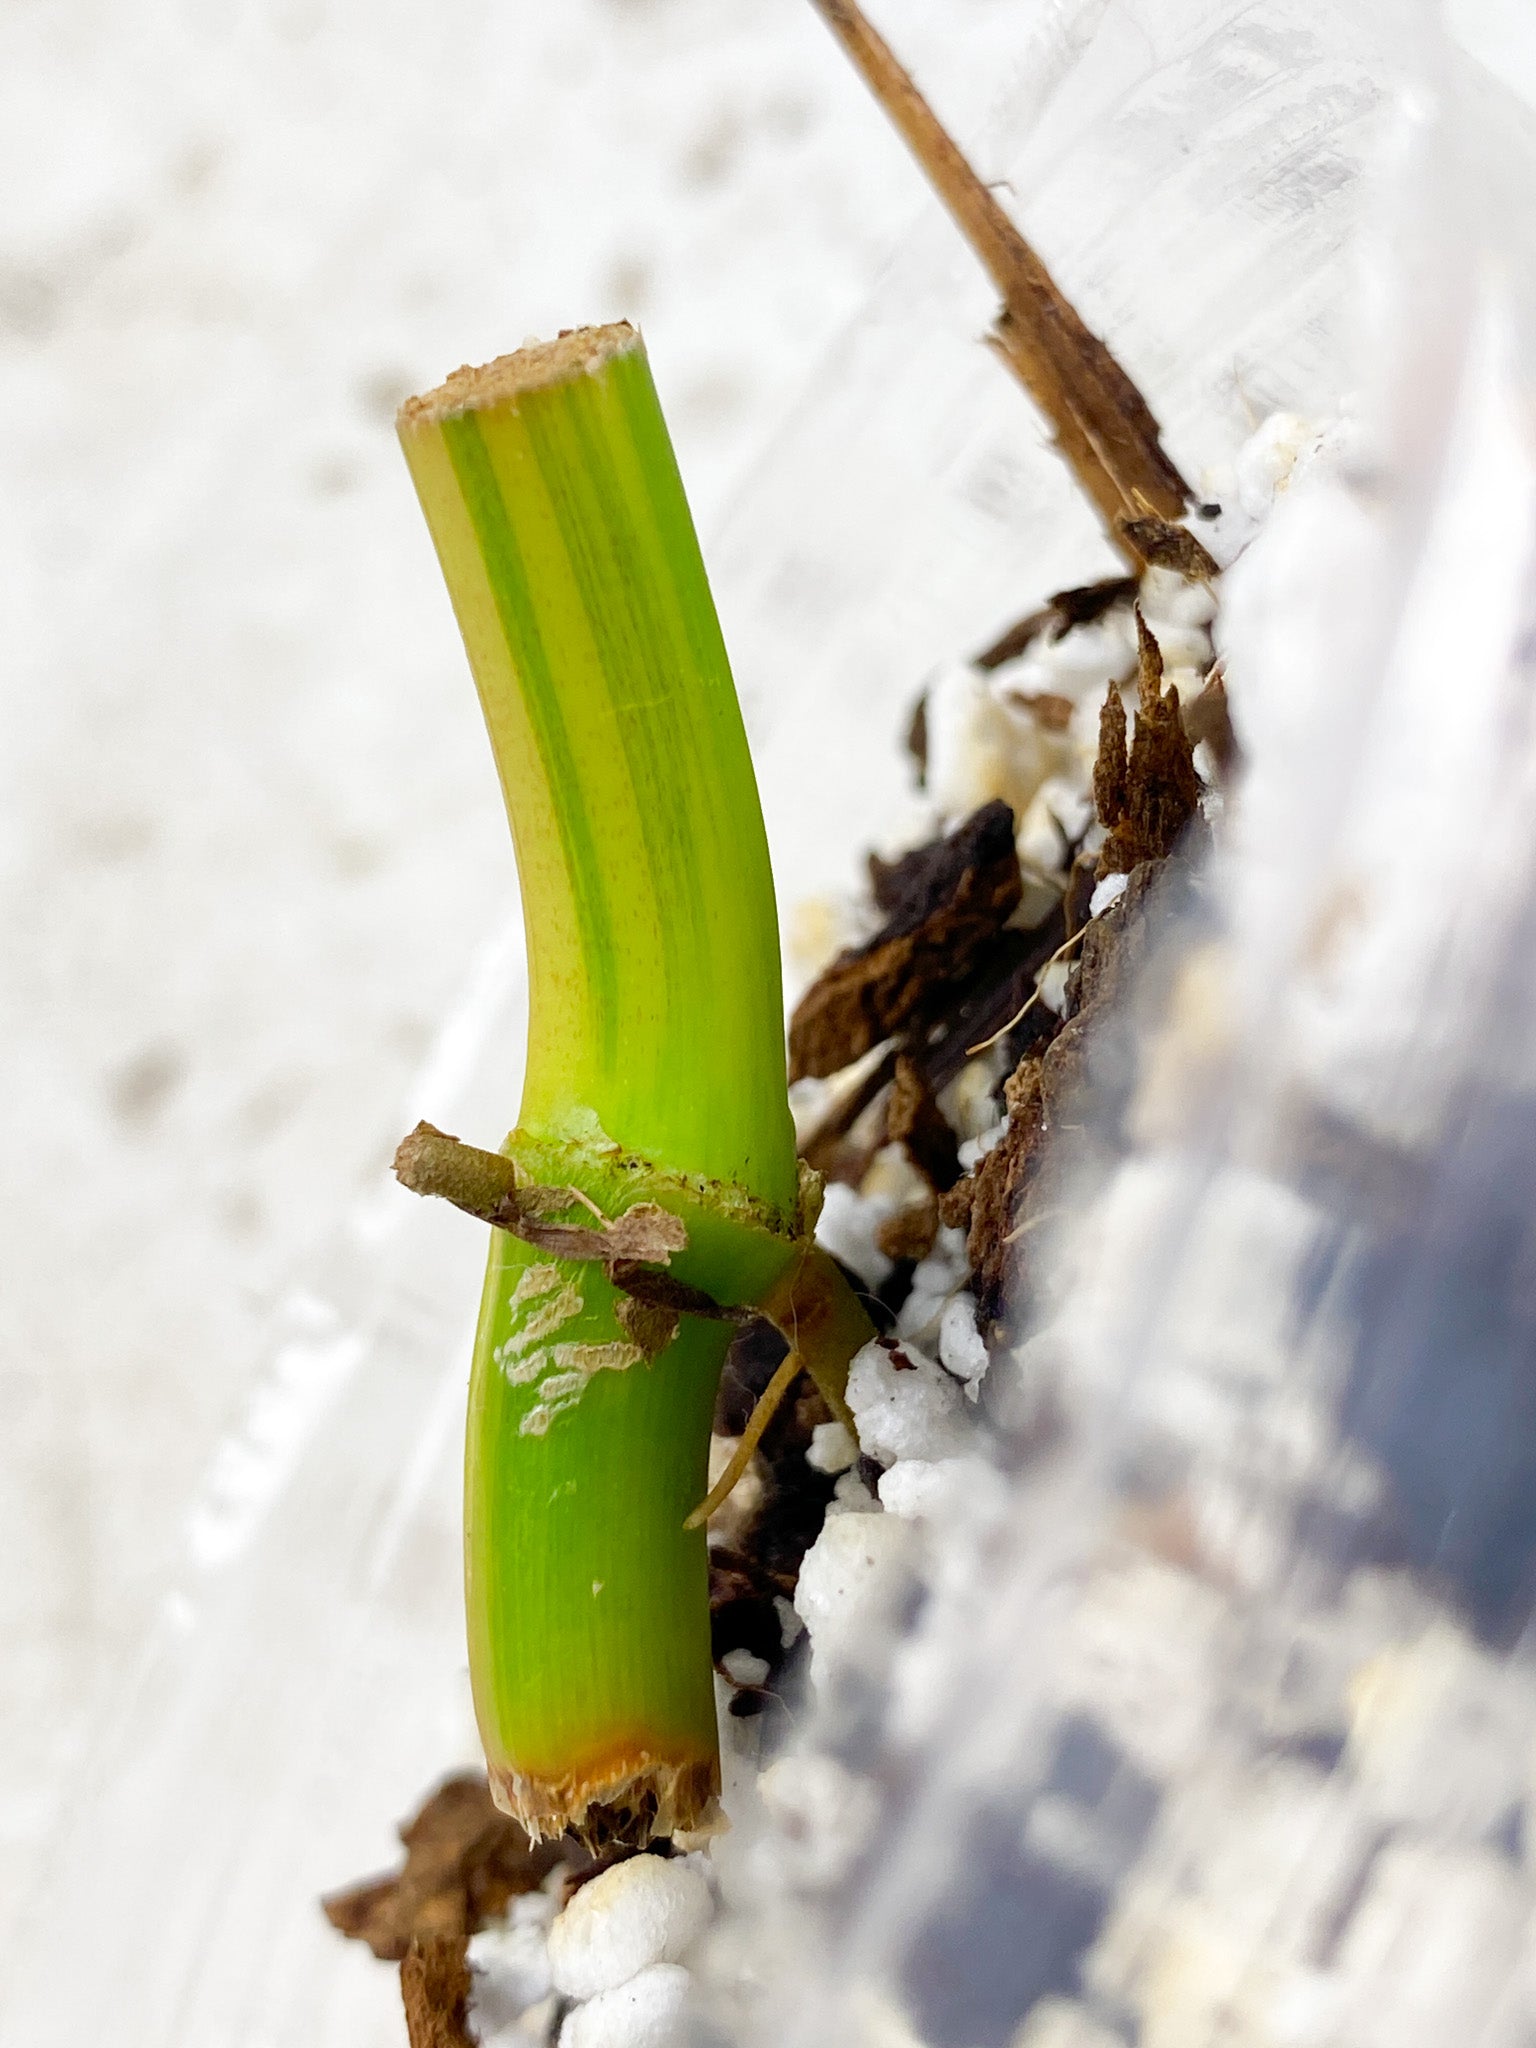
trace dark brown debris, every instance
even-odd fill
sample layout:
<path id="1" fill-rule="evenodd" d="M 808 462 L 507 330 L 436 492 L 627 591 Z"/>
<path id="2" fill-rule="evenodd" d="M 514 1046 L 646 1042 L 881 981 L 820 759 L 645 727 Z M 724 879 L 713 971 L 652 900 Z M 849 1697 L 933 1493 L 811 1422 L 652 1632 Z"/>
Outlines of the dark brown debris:
<path id="1" fill-rule="evenodd" d="M 875 1240 L 878 1250 L 894 1261 L 916 1262 L 926 1257 L 932 1248 L 939 1224 L 938 1201 L 931 1195 L 925 1200 L 907 1205 L 883 1220 L 876 1230 Z"/>
<path id="2" fill-rule="evenodd" d="M 1182 709 L 1182 720 L 1192 748 L 1203 742 L 1209 744 L 1222 783 L 1229 780 L 1240 764 L 1240 751 L 1231 718 L 1222 665 L 1218 662 L 1211 670 L 1201 693 Z"/>
<path id="3" fill-rule="evenodd" d="M 904 1053 L 897 1058 L 885 1122 L 887 1140 L 902 1143 L 914 1167 L 938 1193 L 952 1186 L 960 1174 L 957 1140 L 921 1068 Z"/>
<path id="4" fill-rule="evenodd" d="M 966 1173 L 946 1194 L 937 1198 L 936 1207 L 939 1222 L 947 1228 L 969 1230 L 976 1184 L 975 1173 Z"/>
<path id="5" fill-rule="evenodd" d="M 774 1668 L 783 1660 L 782 1628 L 774 1597 L 787 1597 L 794 1587 L 764 1570 L 751 1556 L 721 1544 L 710 1550 L 710 1598 L 712 1654 L 717 1666 L 733 1649 L 745 1649 Z"/>
<path id="6" fill-rule="evenodd" d="M 1096 855 L 1078 853 L 1069 875 L 1062 906 L 1065 938 L 1073 937 L 1088 920 L 1090 902 L 1097 884 Z M 1122 730 L 1119 754 L 1124 757 L 1123 709 L 1122 705 Z M 1101 720 L 1101 752 L 1103 746 Z"/>
<path id="7" fill-rule="evenodd" d="M 905 746 L 916 770 L 916 786 L 920 789 L 926 788 L 928 747 L 927 720 L 927 695 L 926 691 L 916 700 L 905 736 Z"/>
<path id="8" fill-rule="evenodd" d="M 1076 707 L 1072 699 L 1059 694 L 1047 692 L 1018 693 L 1008 692 L 1009 700 L 1028 714 L 1043 731 L 1059 734 L 1067 731 L 1070 727 Z"/>
<path id="9" fill-rule="evenodd" d="M 970 870 L 987 870 L 1016 860 L 1013 812 L 1003 800 L 995 799 L 974 812 L 955 829 L 888 862 L 873 854 L 869 859 L 870 885 L 875 904 L 888 920 L 872 944 L 916 929 L 950 905 Z"/>
<path id="10" fill-rule="evenodd" d="M 1044 607 L 1037 608 L 1016 621 L 984 649 L 971 658 L 973 667 L 985 673 L 989 673 L 1022 656 L 1038 637 L 1059 638 L 1058 620 L 1053 603 L 1048 601 Z M 1135 590 L 1134 579 L 1126 579 Z"/>
<path id="11" fill-rule="evenodd" d="M 717 1435 L 737 1438 L 744 1432 L 755 1408 L 789 1349 L 786 1338 L 770 1323 L 760 1318 L 742 1328 L 731 1341 L 722 1371 L 716 1401 L 713 1428 Z"/>
<path id="12" fill-rule="evenodd" d="M 1125 892 L 1117 903 L 1092 923 L 1086 933 L 1068 989 L 1068 1015 L 1060 1035 L 1081 1034 L 1093 1014 L 1112 1009 L 1128 996 L 1131 981 L 1141 965 L 1147 949 L 1147 904 L 1164 868 L 1161 862 L 1146 862 L 1130 873 Z"/>
<path id="13" fill-rule="evenodd" d="M 626 1335 L 639 1349 L 646 1360 L 653 1360 L 665 1350 L 677 1334 L 679 1315 L 675 1308 L 641 1300 L 631 1295 L 621 1295 L 614 1304 L 615 1319 Z"/>
<path id="14" fill-rule="evenodd" d="M 1172 569 L 1190 581 L 1212 581 L 1220 574 L 1219 566 L 1198 538 L 1182 525 L 1164 518 L 1144 517 L 1123 521 L 1121 529 L 1126 539 L 1148 565 Z"/>
<path id="15" fill-rule="evenodd" d="M 973 1271 L 973 1286 L 983 1329 L 1001 1315 L 1010 1261 L 1009 1238 L 1039 1154 L 1046 1127 L 1041 1081 L 1044 1059 L 1037 1055 L 1024 1058 L 1004 1086 L 1009 1119 L 1005 1137 L 977 1164 L 970 1189 L 967 1218 L 967 1256 Z"/>
<path id="16" fill-rule="evenodd" d="M 762 1484 L 761 1502 L 750 1524 L 735 1540 L 738 1552 L 753 1559 L 756 1570 L 787 1598 L 793 1593 L 804 1554 L 819 1535 L 836 1480 L 808 1464 L 805 1454 L 816 1426 L 833 1418 L 823 1398 L 804 1375 L 795 1392 L 781 1403 L 759 1441 L 756 1470 Z"/>
<path id="17" fill-rule="evenodd" d="M 1059 905 L 1029 932 L 1005 926 L 982 950 L 967 981 L 947 993 L 934 1015 L 887 1050 L 858 1084 L 846 1090 L 802 1141 L 801 1156 L 826 1178 L 858 1185 L 888 1135 L 887 1112 L 897 1059 L 907 1053 L 932 1094 L 939 1094 L 964 1069 L 970 1049 L 1008 1027 L 1032 993 L 1035 974 L 1059 947 L 1066 933 Z M 1008 1032 L 1007 1044 L 1015 1060 L 1056 1024 L 1053 1015 L 1038 1005 Z M 1093 862 L 1087 861 L 1087 891 L 1091 895 Z"/>
<path id="18" fill-rule="evenodd" d="M 414 1936 L 400 1966 L 400 1982 L 410 2048 L 477 2048 L 467 2022 L 471 1976 L 466 1961 L 467 1939 L 462 1936 Z"/>
<path id="19" fill-rule="evenodd" d="M 992 671 L 1023 654 L 1036 638 L 1043 636 L 1049 641 L 1057 641 L 1074 627 L 1094 623 L 1117 605 L 1134 603 L 1139 588 L 1136 577 L 1114 577 L 1056 592 L 1048 598 L 1046 604 L 1018 621 L 974 659 L 974 666 L 984 671 Z"/>
<path id="20" fill-rule="evenodd" d="M 803 1375 L 771 1418 L 761 1438 L 753 1468 L 761 1484 L 760 1500 L 748 1526 L 734 1537 L 732 1549 L 711 1545 L 711 1561 L 750 1572 L 751 1586 L 727 1579 L 715 1587 L 723 1604 L 735 1597 L 792 1596 L 804 1553 L 818 1536 L 836 1482 L 807 1463 L 805 1454 L 817 1425 L 831 1419 L 831 1411 L 808 1377 Z M 788 1348 L 782 1335 L 761 1320 L 744 1328 L 730 1346 L 718 1394 L 714 1420 L 716 1434 L 739 1437 Z M 716 1636 L 722 1654 L 735 1645 L 723 1639 L 724 1623 Z"/>
<path id="21" fill-rule="evenodd" d="M 1059 639 L 1073 627 L 1095 623 L 1118 605 L 1135 603 L 1138 592 L 1138 579 L 1132 576 L 1101 579 L 1087 585 L 1070 587 L 1053 593 L 1047 602 L 1059 623 L 1050 638 Z"/>
<path id="22" fill-rule="evenodd" d="M 1139 605 L 1134 613 L 1138 643 L 1137 683 L 1138 710 L 1146 714 L 1156 708 L 1161 699 L 1164 667 L 1160 644 L 1146 622 Z"/>
<path id="23" fill-rule="evenodd" d="M 1098 819 L 1107 831 L 1112 831 L 1125 817 L 1128 807 L 1127 719 L 1119 684 L 1110 681 L 1100 715 L 1099 740 L 1093 775 L 1093 795 Z"/>
<path id="24" fill-rule="evenodd" d="M 1030 932 L 1008 927 L 987 947 L 970 979 L 950 996 L 941 1015 L 935 1020 L 925 1042 L 913 1054 L 934 1094 L 940 1093 L 964 1069 L 971 1048 L 1003 1028 L 1016 1015 L 1034 987 L 1034 977 L 1065 937 L 1058 905 Z"/>
<path id="25" fill-rule="evenodd" d="M 1081 1126 L 1074 1100 L 1089 1081 L 1089 1063 L 1104 1020 L 1123 1005 L 1151 944 L 1150 902 L 1168 866 L 1148 861 L 1133 871 L 1122 899 L 1086 927 L 1077 966 L 1068 986 L 1068 1016 L 1063 1023 L 1052 1018 L 1049 1043 L 1026 1054 L 1004 1086 L 1009 1127 L 1000 1143 L 938 1201 L 939 1219 L 950 1228 L 965 1228 L 982 1330 L 996 1324 L 1027 1255 L 1027 1231 L 1053 1211 L 1071 1164 L 1063 1137 Z M 1079 1150 L 1086 1138 L 1073 1138 Z"/>
<path id="26" fill-rule="evenodd" d="M 320 1903 L 328 1919 L 343 1935 L 366 1942 L 380 1959 L 404 1961 L 413 1941 L 462 1943 L 483 1924 L 501 1914 L 510 1898 L 536 1889 L 557 1862 L 581 1859 L 572 1845 L 548 1842 L 532 1846 L 520 1825 L 494 1807 L 485 1775 L 465 1773 L 447 1778 L 399 1833 L 407 1854 L 399 1872 L 351 1886 L 326 1896 Z"/>
<path id="27" fill-rule="evenodd" d="M 982 808 L 947 837 L 889 864 L 871 861 L 872 887 L 888 921 L 870 942 L 839 955 L 803 996 L 792 1017 L 789 1038 L 791 1079 L 836 1074 L 890 1036 L 931 1019 L 950 991 L 965 982 L 988 942 L 1002 929 L 1022 898 L 1022 886 L 1014 844 L 1012 811 L 996 800 Z"/>
<path id="28" fill-rule="evenodd" d="M 1094 772 L 1095 803 L 1107 834 L 1097 862 L 1097 877 L 1133 871 L 1142 861 L 1166 859 L 1200 810 L 1201 783 L 1193 765 L 1192 746 L 1181 719 L 1178 691 L 1162 686 L 1162 660 L 1158 643 L 1137 611 L 1139 645 L 1138 701 L 1128 758 L 1125 752 L 1125 719 L 1118 686 L 1111 683 L 1101 717 L 1099 753 Z"/>

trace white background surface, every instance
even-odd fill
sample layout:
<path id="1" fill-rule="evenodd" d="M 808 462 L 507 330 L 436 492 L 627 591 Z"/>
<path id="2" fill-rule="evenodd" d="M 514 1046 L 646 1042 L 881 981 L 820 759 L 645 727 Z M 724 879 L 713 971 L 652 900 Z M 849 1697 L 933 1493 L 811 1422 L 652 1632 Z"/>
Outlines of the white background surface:
<path id="1" fill-rule="evenodd" d="M 334 0 L 240 7 L 17 0 L 0 17 L 0 693 L 0 1040 L 7 1120 L 0 1330 L 0 1626 L 7 1675 L 0 1726 L 0 1884 L 25 1880 L 88 1716 L 133 1648 L 179 1542 L 185 1499 L 262 1357 L 273 1305 L 349 1203 L 381 1173 L 430 1037 L 513 898 L 515 876 L 472 692 L 389 422 L 398 397 L 539 332 L 627 313 L 642 320 L 704 537 L 924 199 L 919 180 L 803 0 L 450 0 L 434 9 Z M 1020 0 L 882 0 L 877 16 L 963 135 L 979 126 L 1033 9 Z M 1509 74 L 1520 62 L 1525 0 L 1482 0 L 1472 34 Z M 916 677 L 892 677 L 893 728 Z"/>

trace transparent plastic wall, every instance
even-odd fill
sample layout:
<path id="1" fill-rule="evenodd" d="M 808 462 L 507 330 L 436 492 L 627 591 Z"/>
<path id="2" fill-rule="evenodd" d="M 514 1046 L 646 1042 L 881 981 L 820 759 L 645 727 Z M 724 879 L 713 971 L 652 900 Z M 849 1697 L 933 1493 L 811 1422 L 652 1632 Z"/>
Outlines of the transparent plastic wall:
<path id="1" fill-rule="evenodd" d="M 725 1865 L 738 1914 L 716 1940 L 718 2023 L 750 2040 L 886 2048 L 1427 2048 L 1536 2042 L 1536 648 L 1536 359 L 1528 196 L 1536 166 L 1530 126 L 1405 11 L 1381 85 L 1372 176 L 1342 268 L 1273 358 L 1299 379 L 1348 363 L 1330 446 L 1225 579 L 1220 641 L 1245 768 L 1208 863 L 1147 893 L 1136 996 L 1095 1043 L 1081 1129 L 1052 1136 L 1076 1166 L 1051 1221 L 1021 1244 L 1014 1347 L 991 1366 L 983 1394 L 1003 1441 L 996 1471 L 955 1472 L 943 1512 L 868 1547 L 867 1626 L 814 1659 L 815 1697 Z M 1214 268 L 1230 214 L 1250 213 L 1245 304 L 1275 277 L 1261 225 L 1271 200 L 1298 279 L 1339 221 L 1293 203 L 1328 188 L 1349 150 L 1308 148 L 1269 183 L 1264 148 L 1369 95 L 1344 53 L 1365 17 L 1245 10 L 1183 44 L 1156 11 L 1179 54 L 1114 102 L 1113 127 L 1138 154 L 1155 211 L 1164 168 L 1188 177 L 1182 229 Z M 1265 84 L 1233 61 L 1264 46 Z M 1252 159 L 1234 142 L 1261 105 Z"/>
<path id="2" fill-rule="evenodd" d="M 887 1638 L 822 1690 L 799 1735 L 844 1794 L 828 1841 L 774 1834 L 741 1781 L 709 1978 L 716 2033 L 779 2042 L 1045 2048 L 1527 2040 L 1525 1802 L 1536 1751 L 1536 1682 L 1523 1663 L 1536 1389 L 1530 733 L 1522 643 L 1531 522 L 1522 251 L 1498 233 L 1530 209 L 1532 141 L 1496 88 L 1464 79 L 1413 11 L 1391 5 L 1088 0 L 1021 9 L 1020 65 L 984 154 L 1067 288 L 1145 386 L 1186 469 L 1221 461 L 1270 407 L 1331 416 L 1357 387 L 1363 428 L 1346 466 L 1296 497 L 1231 583 L 1231 684 L 1250 767 L 1223 859 L 1180 905 L 1105 1090 L 1124 1107 L 1027 1304 L 1019 1351 L 990 1377 L 1009 1462 L 918 1565 Z M 190 1517 L 187 1564 L 138 1678 L 82 1766 L 74 1809 L 5 1962 L 5 2036 L 34 2048 L 385 2048 L 401 2038 L 394 1976 L 322 1924 L 317 1894 L 392 1859 L 390 1825 L 443 1770 L 471 1759 L 458 1576 L 458 1443 L 481 1246 L 460 1221 L 381 1186 L 288 1306 L 244 1433 L 228 1445 Z M 1019 397 L 978 342 L 988 291 L 934 213 L 828 363 L 708 551 L 753 730 L 784 899 L 848 880 L 861 845 L 897 839 L 912 814 L 896 740 L 925 671 L 1107 559 Z M 402 1118 L 485 1135 L 512 1113 L 523 1018 L 518 937 L 490 939 Z M 1405 77 L 1419 98 L 1372 233 L 1362 233 L 1364 180 Z M 1364 257 L 1375 297 L 1363 331 L 1350 327 Z"/>

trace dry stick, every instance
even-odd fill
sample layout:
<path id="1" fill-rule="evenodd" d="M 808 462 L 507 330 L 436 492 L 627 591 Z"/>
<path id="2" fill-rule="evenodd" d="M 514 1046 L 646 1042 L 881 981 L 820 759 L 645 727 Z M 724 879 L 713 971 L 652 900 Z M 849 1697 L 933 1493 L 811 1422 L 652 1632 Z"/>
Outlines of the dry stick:
<path id="1" fill-rule="evenodd" d="M 1193 493 L 1161 446 L 1156 419 L 1138 390 L 1104 344 L 1090 332 L 1038 257 L 938 120 L 910 77 L 852 0 L 813 0 L 904 139 L 997 286 L 1005 304 L 988 341 L 1016 375 L 1049 423 L 1060 451 L 1096 507 L 1114 544 L 1138 570 L 1147 562 L 1145 547 L 1126 527 L 1151 515 L 1160 525 L 1180 520 Z"/>

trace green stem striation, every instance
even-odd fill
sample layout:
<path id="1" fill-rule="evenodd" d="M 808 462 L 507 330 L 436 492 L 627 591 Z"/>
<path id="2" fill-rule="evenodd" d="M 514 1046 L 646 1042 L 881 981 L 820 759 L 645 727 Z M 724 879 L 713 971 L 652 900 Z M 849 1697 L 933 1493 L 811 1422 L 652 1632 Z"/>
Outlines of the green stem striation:
<path id="1" fill-rule="evenodd" d="M 703 564 L 642 345 L 627 325 L 576 332 L 454 378 L 401 410 L 400 432 L 479 687 L 516 846 L 528 941 L 531 1029 L 520 1119 L 504 1149 L 530 1184 L 577 1189 L 609 1217 L 652 1197 L 685 1218 L 689 1242 L 669 1270 L 725 1304 L 763 1300 L 801 1255 L 798 1170 L 786 1095 L 776 910 L 754 774 Z M 729 1327 L 685 1314 L 675 1339 L 652 1361 L 629 1339 L 609 1274 L 494 1230 L 471 1385 L 466 1478 L 466 1574 L 471 1670 L 496 1797 L 534 1830 L 630 1840 L 708 1825 L 718 1778 L 704 1532 L 684 1525 L 705 1492 L 710 1418 Z"/>

